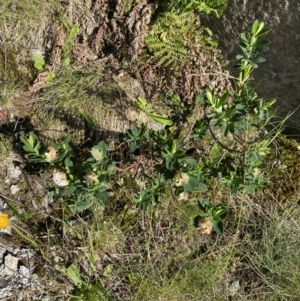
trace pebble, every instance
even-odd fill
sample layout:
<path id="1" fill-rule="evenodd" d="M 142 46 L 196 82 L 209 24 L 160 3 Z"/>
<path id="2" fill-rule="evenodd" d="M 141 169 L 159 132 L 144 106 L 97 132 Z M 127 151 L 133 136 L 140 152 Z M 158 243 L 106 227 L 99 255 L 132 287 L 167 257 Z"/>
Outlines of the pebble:
<path id="1" fill-rule="evenodd" d="M 10 180 L 13 179 L 18 179 L 22 173 L 22 171 L 20 167 L 21 166 L 16 166 L 12 161 L 11 163 L 7 168 L 7 176 L 5 182 L 6 183 L 10 183 Z"/>
<path id="2" fill-rule="evenodd" d="M 20 278 L 22 284 L 25 285 L 28 283 L 30 275 L 30 271 L 27 267 L 23 266 L 20 266 L 19 271 L 19 272 L 22 277 L 21 280 Z"/>
<path id="3" fill-rule="evenodd" d="M 11 185 L 10 188 L 11 194 L 14 195 L 18 193 L 20 189 L 18 186 L 19 185 Z"/>
<path id="4" fill-rule="evenodd" d="M 5 278 L 9 278 L 15 274 L 18 270 L 18 262 L 19 262 L 18 258 L 10 254 L 7 254 L 4 258 L 4 265 L 5 267 L 3 273 Z"/>

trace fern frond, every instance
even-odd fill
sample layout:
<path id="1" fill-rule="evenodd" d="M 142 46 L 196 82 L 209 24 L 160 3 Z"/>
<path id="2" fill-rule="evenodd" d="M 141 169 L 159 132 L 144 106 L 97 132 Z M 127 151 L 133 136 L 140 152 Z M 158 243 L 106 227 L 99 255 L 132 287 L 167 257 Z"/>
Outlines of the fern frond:
<path id="1" fill-rule="evenodd" d="M 183 13 L 184 12 L 193 11 L 193 10 L 202 12 L 206 14 L 209 14 L 214 13 L 218 16 L 220 16 L 224 11 L 227 5 L 228 0 L 162 0 L 159 5 L 160 7 L 161 12 L 173 12 L 179 14 Z"/>
<path id="2" fill-rule="evenodd" d="M 195 34 L 195 24 L 194 19 L 192 14 L 187 13 L 183 13 L 179 15 L 171 13 L 166 13 L 165 15 L 161 16 L 155 25 L 153 26 L 152 35 L 149 35 L 146 39 L 146 44 L 156 60 L 158 65 L 178 67 L 189 58 L 189 53 L 188 48 L 186 45 L 187 36 L 191 34 L 191 30 Z"/>

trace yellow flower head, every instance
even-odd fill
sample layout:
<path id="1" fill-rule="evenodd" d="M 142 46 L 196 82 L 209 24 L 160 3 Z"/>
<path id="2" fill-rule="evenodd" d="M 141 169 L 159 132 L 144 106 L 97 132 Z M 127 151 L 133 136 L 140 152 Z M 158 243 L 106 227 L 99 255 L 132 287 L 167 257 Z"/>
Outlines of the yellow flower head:
<path id="1" fill-rule="evenodd" d="M 9 223 L 9 219 L 7 214 L 0 214 L 0 229 L 4 229 L 8 227 Z"/>

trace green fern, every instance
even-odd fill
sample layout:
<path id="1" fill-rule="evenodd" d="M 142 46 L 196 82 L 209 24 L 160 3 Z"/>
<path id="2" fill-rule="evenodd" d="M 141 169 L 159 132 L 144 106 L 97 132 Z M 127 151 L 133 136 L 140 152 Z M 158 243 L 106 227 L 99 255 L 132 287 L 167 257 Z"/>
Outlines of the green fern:
<path id="1" fill-rule="evenodd" d="M 227 0 L 207 0 L 203 1 L 195 0 L 191 0 L 189 1 L 182 1 L 187 4 L 185 7 L 184 11 L 193 10 L 197 10 L 203 12 L 207 14 L 214 13 L 219 17 L 224 11 L 227 5 Z"/>
<path id="2" fill-rule="evenodd" d="M 157 64 L 161 66 L 167 66 L 178 67 L 186 62 L 190 56 L 189 51 L 189 45 L 195 41 L 196 37 L 200 37 L 199 33 L 201 32 L 200 27 L 195 24 L 195 18 L 193 14 L 186 12 L 179 15 L 172 13 L 167 13 L 161 16 L 152 28 L 152 33 L 147 37 L 145 41 L 148 48 L 152 53 Z"/>
<path id="3" fill-rule="evenodd" d="M 162 12 L 171 12 L 180 13 L 189 11 L 194 10 L 202 12 L 206 14 L 209 14 L 214 13 L 219 17 L 224 11 L 227 5 L 227 0 L 164 0 L 160 2 L 159 6 L 159 10 Z"/>

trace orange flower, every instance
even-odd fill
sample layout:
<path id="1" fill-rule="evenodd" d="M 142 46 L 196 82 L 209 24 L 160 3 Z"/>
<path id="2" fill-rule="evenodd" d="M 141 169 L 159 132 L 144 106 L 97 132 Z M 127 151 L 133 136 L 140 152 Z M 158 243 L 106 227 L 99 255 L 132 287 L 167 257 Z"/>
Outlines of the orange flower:
<path id="1" fill-rule="evenodd" d="M 9 223 L 9 219 L 7 214 L 0 214 L 0 229 L 4 229 L 8 227 Z"/>

